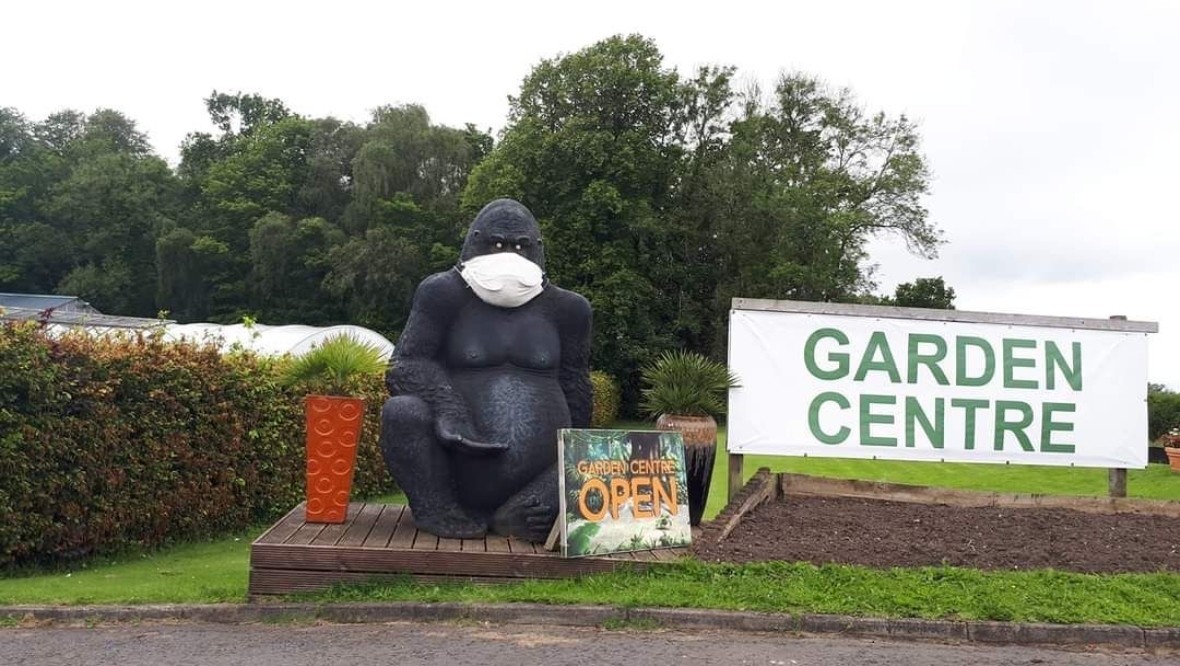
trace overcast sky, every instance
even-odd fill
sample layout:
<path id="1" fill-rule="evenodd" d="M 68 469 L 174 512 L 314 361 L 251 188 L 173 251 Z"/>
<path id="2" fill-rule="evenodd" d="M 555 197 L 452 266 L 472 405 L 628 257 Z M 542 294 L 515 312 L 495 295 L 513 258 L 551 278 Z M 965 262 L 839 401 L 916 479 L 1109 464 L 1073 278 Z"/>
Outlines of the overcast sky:
<path id="1" fill-rule="evenodd" d="M 509 96 L 539 59 L 574 51 L 612 34 L 637 32 L 656 40 L 668 63 L 686 73 L 700 64 L 735 64 L 742 80 L 771 85 L 781 71 L 801 71 L 853 90 L 865 107 L 917 120 L 934 180 L 926 206 L 948 242 L 933 262 L 908 256 L 902 243 L 885 239 L 871 246 L 881 292 L 917 277 L 942 275 L 956 291 L 958 309 L 1106 318 L 1117 314 L 1160 323 L 1161 333 L 1151 337 L 1149 379 L 1180 389 L 1180 233 L 1174 199 L 1180 136 L 1180 1 L 1038 2 L 762 1 L 688 2 L 417 2 L 207 0 L 203 1 L 6 2 L 0 52 L 0 106 L 14 106 L 34 121 L 62 108 L 115 108 L 138 122 L 161 155 L 173 163 L 186 132 L 211 129 L 201 101 L 214 89 L 276 96 L 303 116 L 333 116 L 363 122 L 378 104 L 423 103 L 437 123 L 502 129 Z"/>

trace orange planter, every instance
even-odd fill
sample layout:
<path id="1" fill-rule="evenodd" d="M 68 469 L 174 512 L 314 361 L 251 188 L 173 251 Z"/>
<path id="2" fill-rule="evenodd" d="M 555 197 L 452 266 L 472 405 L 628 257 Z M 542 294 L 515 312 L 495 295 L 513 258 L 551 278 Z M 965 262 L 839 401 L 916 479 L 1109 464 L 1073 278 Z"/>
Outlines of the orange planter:
<path id="1" fill-rule="evenodd" d="M 312 395 L 305 399 L 307 462 L 306 472 L 307 486 L 306 522 L 341 523 L 346 519 L 355 464 L 357 447 L 364 413 L 364 401 L 358 398 Z"/>
<path id="2" fill-rule="evenodd" d="M 1165 447 L 1164 451 L 1167 455 L 1169 460 L 1171 470 L 1180 473 L 1180 448 L 1174 447 Z"/>

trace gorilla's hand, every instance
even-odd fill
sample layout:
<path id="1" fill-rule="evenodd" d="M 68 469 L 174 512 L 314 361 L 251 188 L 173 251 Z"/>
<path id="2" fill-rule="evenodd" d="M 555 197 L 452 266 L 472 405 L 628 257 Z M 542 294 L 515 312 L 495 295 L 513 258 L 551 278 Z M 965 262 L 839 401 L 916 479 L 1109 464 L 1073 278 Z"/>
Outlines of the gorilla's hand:
<path id="1" fill-rule="evenodd" d="M 469 428 L 465 428 L 455 419 L 443 416 L 436 420 L 436 436 L 444 445 L 461 452 L 473 455 L 487 455 L 502 452 L 508 449 L 508 444 L 485 442 L 479 441 L 464 433 L 469 432 Z"/>

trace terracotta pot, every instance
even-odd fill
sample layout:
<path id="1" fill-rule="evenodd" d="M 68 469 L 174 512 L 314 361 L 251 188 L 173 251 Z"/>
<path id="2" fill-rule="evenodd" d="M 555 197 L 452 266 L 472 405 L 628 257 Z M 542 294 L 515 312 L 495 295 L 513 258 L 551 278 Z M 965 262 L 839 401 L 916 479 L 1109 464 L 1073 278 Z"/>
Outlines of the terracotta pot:
<path id="1" fill-rule="evenodd" d="M 1165 447 L 1164 450 L 1168 457 L 1171 470 L 1180 474 L 1180 448 L 1174 447 Z"/>
<path id="2" fill-rule="evenodd" d="M 685 460 L 688 489 L 690 525 L 695 526 L 699 525 L 708 497 L 716 453 L 717 424 L 713 417 L 707 415 L 701 416 L 662 414 L 657 420 L 656 425 L 659 430 L 681 431 L 685 446 Z"/>
<path id="3" fill-rule="evenodd" d="M 306 522 L 341 523 L 346 520 L 355 465 L 357 447 L 364 413 L 363 399 L 332 396 L 310 395 L 305 399 L 306 433 L 306 497 Z"/>

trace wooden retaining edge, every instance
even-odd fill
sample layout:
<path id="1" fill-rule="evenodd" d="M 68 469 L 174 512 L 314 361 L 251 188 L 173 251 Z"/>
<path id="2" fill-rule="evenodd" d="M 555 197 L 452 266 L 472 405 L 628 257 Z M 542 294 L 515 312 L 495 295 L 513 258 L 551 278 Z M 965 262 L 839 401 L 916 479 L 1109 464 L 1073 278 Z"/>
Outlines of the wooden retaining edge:
<path id="1" fill-rule="evenodd" d="M 777 476 L 777 493 L 781 496 L 805 496 L 873 499 L 926 504 L 942 504 L 965 507 L 1058 508 L 1098 514 L 1135 514 L 1180 518 L 1180 502 L 1171 501 L 1100 497 L 1061 496 L 1057 495 L 992 493 L 881 482 L 837 479 L 780 472 Z"/>
<path id="2" fill-rule="evenodd" d="M 746 514 L 761 504 L 779 496 L 780 485 L 776 476 L 768 468 L 764 467 L 759 469 L 716 518 L 702 527 L 701 540 L 717 543 L 723 540 L 735 529 Z"/>

